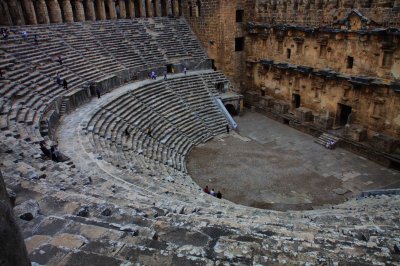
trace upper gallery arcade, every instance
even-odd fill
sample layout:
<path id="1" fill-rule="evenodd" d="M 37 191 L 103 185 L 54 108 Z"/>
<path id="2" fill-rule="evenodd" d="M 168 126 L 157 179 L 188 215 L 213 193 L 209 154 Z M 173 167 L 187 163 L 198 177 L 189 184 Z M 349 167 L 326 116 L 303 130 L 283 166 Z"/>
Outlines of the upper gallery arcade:
<path id="1" fill-rule="evenodd" d="M 181 15 L 181 5 L 182 0 L 0 0 L 0 24 L 3 25 L 45 24 L 52 23 L 92 21 L 97 20 L 142 17 L 152 17 L 173 15 L 177 16 Z"/>

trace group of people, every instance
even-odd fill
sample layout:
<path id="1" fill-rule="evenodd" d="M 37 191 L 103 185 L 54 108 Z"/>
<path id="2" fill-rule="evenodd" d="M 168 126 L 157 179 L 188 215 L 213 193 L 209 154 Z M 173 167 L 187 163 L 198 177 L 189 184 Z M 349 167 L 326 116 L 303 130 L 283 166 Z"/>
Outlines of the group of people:
<path id="1" fill-rule="evenodd" d="M 8 29 L 6 28 L 2 28 L 4 27 L 0 28 L 0 31 L 2 35 L 4 40 L 7 40 L 9 35 Z"/>
<path id="2" fill-rule="evenodd" d="M 220 199 L 222 198 L 222 193 L 219 191 L 218 190 L 217 194 L 213 188 L 210 190 L 207 184 L 203 190 L 204 192 Z"/>
<path id="3" fill-rule="evenodd" d="M 149 80 L 150 79 L 156 80 L 157 79 L 157 75 L 155 71 L 152 71 L 148 73 Z M 167 73 L 168 73 L 166 69 L 165 69 L 163 73 L 164 75 L 164 80 L 167 80 Z M 184 66 L 183 71 L 185 75 L 187 74 L 187 70 L 188 70 L 186 66 L 185 68 Z M 171 69 L 172 74 L 174 74 L 175 71 L 173 67 Z"/>
<path id="4" fill-rule="evenodd" d="M 58 85 L 63 86 L 65 90 L 68 90 L 68 83 L 66 79 L 62 79 L 61 76 L 62 75 L 58 72 L 56 77 L 56 81 Z"/>

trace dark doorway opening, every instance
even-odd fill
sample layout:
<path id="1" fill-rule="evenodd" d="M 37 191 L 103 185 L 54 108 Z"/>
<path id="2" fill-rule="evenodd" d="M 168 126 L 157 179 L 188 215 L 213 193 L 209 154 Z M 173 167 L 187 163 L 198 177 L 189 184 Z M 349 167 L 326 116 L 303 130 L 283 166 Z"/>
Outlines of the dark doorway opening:
<path id="1" fill-rule="evenodd" d="M 226 105 L 225 106 L 225 107 L 231 116 L 236 116 L 238 115 L 237 111 L 233 105 L 232 104 L 228 104 Z"/>
<path id="2" fill-rule="evenodd" d="M 301 99 L 300 95 L 298 94 L 292 94 L 292 103 L 294 108 L 298 108 L 300 107 Z"/>
<path id="3" fill-rule="evenodd" d="M 211 59 L 212 64 L 212 68 L 215 72 L 217 69 L 217 67 L 215 65 L 215 60 L 213 59 Z"/>
<path id="4" fill-rule="evenodd" d="M 225 92 L 225 87 L 223 82 L 220 82 L 215 84 L 215 89 L 216 87 L 217 91 L 221 92 Z"/>
<path id="5" fill-rule="evenodd" d="M 166 64 L 167 73 L 173 73 L 172 68 L 173 70 L 173 65 L 172 64 L 168 64 L 167 66 Z"/>
<path id="6" fill-rule="evenodd" d="M 342 104 L 338 104 L 338 108 L 337 112 L 338 116 L 337 118 L 340 126 L 343 126 L 347 124 L 349 116 L 350 115 L 352 111 L 352 107 L 347 105 Z"/>

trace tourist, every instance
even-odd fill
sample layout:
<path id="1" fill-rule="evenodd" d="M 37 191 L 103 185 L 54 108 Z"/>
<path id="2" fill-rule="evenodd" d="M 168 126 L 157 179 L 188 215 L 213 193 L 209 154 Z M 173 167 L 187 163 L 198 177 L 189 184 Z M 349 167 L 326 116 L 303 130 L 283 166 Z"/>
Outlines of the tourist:
<path id="1" fill-rule="evenodd" d="M 226 125 L 227 134 L 229 134 L 230 130 L 229 124 Z"/>
<path id="2" fill-rule="evenodd" d="M 156 80 L 157 76 L 154 70 L 153 72 L 152 70 L 151 75 L 151 79 L 152 79 Z"/>
<path id="3" fill-rule="evenodd" d="M 58 85 L 62 85 L 62 81 L 60 73 L 57 73 L 56 80 L 56 81 Z"/>
<path id="4" fill-rule="evenodd" d="M 168 79 L 167 78 L 167 72 L 168 71 L 164 70 L 164 80 Z"/>
<path id="5" fill-rule="evenodd" d="M 99 88 L 95 88 L 97 89 L 95 90 L 98 98 L 101 98 L 101 93 Z"/>
<path id="6" fill-rule="evenodd" d="M 203 190 L 205 193 L 210 194 L 210 192 L 207 184 Z"/>
<path id="7" fill-rule="evenodd" d="M 127 136 L 129 136 L 130 135 L 129 130 L 128 131 L 129 126 L 125 128 L 124 134 Z"/>
<path id="8" fill-rule="evenodd" d="M 59 55 L 57 60 L 61 66 L 63 64 L 63 60 L 61 56 Z"/>
<path id="9" fill-rule="evenodd" d="M 25 30 L 22 31 L 22 36 L 25 41 L 29 40 L 28 39 L 28 32 Z"/>
<path id="10" fill-rule="evenodd" d="M 147 134 L 150 138 L 151 136 L 152 131 L 151 127 L 148 127 L 147 130 Z"/>
<path id="11" fill-rule="evenodd" d="M 8 32 L 7 28 L 1 28 L 1 34 L 3 35 L 3 39 L 6 40 L 8 39 Z"/>
<path id="12" fill-rule="evenodd" d="M 215 192 L 213 188 L 212 190 L 211 188 L 210 195 L 215 196 Z"/>
<path id="13" fill-rule="evenodd" d="M 68 84 L 65 78 L 63 81 L 63 86 L 65 90 L 68 90 Z"/>
<path id="14" fill-rule="evenodd" d="M 184 73 L 186 77 L 187 72 L 187 68 L 185 66 L 184 69 Z"/>
<path id="15" fill-rule="evenodd" d="M 217 198 L 221 199 L 222 197 L 222 195 L 220 191 L 218 191 L 216 195 Z"/>
<path id="16" fill-rule="evenodd" d="M 34 41 L 35 45 L 38 45 L 38 40 L 37 35 L 34 35 Z"/>

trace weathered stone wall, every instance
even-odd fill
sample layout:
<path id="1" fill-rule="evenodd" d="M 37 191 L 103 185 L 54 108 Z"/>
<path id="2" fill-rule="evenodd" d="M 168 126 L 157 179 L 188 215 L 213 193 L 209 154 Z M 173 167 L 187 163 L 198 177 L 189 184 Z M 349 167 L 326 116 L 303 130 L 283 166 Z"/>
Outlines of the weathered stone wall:
<path id="1" fill-rule="evenodd" d="M 323 69 L 328 68 L 341 73 L 354 76 L 359 75 L 377 77 L 390 80 L 400 78 L 400 47 L 398 47 L 400 40 L 398 36 L 387 33 L 355 32 L 351 30 L 342 30 L 339 32 L 328 30 L 324 31 L 309 27 L 303 27 L 299 29 L 289 29 L 285 27 L 275 27 L 270 24 L 264 24 L 258 28 L 253 28 L 251 33 L 248 37 L 247 57 L 264 59 L 265 58 L 272 59 L 276 62 L 282 62 Z M 348 67 L 348 59 L 350 56 L 353 61 L 352 66 Z"/>
<path id="2" fill-rule="evenodd" d="M 1 230 L 0 239 L 0 265 L 30 265 L 30 263 L 22 236 L 14 218 L 14 216 L 3 178 L 0 171 L 0 232 Z"/>
<path id="3" fill-rule="evenodd" d="M 400 13 L 399 15 L 400 4 L 400 0 L 360 0 L 356 1 L 348 0 L 344 0 L 338 1 L 334 0 L 322 0 L 314 1 L 308 0 L 304 1 L 290 0 L 285 1 L 267 0 L 256 1 L 255 12 L 255 19 L 259 21 L 278 23 L 294 23 L 304 25 L 329 25 L 334 23 L 339 19 L 345 16 L 351 10 L 356 9 L 360 11 L 373 22 L 384 24 L 386 26 L 400 26 Z"/>
<path id="4" fill-rule="evenodd" d="M 328 77 L 318 76 L 319 72 L 305 73 L 298 72 L 298 69 L 283 69 L 278 65 L 274 66 L 264 65 L 260 63 L 249 63 L 247 69 L 250 74 L 248 78 L 249 82 L 253 87 L 246 92 L 252 91 L 253 99 L 246 98 L 251 104 L 266 109 L 273 106 L 277 102 L 282 101 L 287 103 L 289 107 L 288 113 L 295 113 L 296 108 L 293 94 L 297 94 L 300 98 L 300 107 L 304 107 L 310 109 L 314 116 L 327 117 L 331 118 L 333 122 L 332 126 L 340 126 L 342 121 L 340 120 L 341 105 L 350 106 L 352 115 L 350 123 L 360 125 L 366 129 L 370 138 L 376 133 L 384 133 L 399 138 L 400 136 L 399 111 L 400 105 L 400 94 L 388 86 L 382 85 L 377 86 L 357 84 L 352 83 L 352 80 L 341 79 L 337 77 Z"/>
<path id="5" fill-rule="evenodd" d="M 245 37 L 245 25 L 248 18 L 252 16 L 251 7 L 251 1 L 245 0 L 238 0 L 234 1 L 230 0 L 215 1 L 211 0 L 203 0 L 201 1 L 184 1 L 182 8 L 184 15 L 206 50 L 209 56 L 214 62 L 216 68 L 221 70 L 233 79 L 235 83 L 239 84 L 243 73 L 245 57 L 244 51 L 235 51 L 235 38 Z M 244 17 L 242 22 L 236 22 L 236 10 L 243 10 Z"/>

